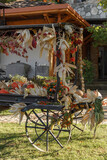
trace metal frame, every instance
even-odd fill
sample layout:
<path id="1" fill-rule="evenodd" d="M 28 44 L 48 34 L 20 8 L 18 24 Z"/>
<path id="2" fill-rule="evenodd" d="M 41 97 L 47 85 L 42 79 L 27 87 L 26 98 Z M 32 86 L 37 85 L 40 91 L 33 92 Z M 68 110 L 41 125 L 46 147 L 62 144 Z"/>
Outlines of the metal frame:
<path id="1" fill-rule="evenodd" d="M 0 30 L 8 30 L 19 29 L 23 29 L 36 28 L 41 28 L 45 26 L 48 27 L 52 27 L 53 24 L 55 28 L 56 27 L 59 27 L 60 24 L 56 23 L 52 24 L 37 24 L 23 25 L 10 25 L 0 26 Z M 63 24 L 65 23 L 60 23 Z"/>

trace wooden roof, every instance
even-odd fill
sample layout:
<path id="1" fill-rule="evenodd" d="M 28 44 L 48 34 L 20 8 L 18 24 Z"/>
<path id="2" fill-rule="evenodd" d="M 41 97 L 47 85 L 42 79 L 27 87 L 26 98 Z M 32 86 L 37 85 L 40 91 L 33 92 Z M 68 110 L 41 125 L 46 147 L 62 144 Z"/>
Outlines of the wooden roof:
<path id="1" fill-rule="evenodd" d="M 38 24 L 42 24 L 59 23 L 63 23 L 68 22 L 72 24 L 75 24 L 76 26 L 84 28 L 90 26 L 90 24 L 79 15 L 69 4 L 53 4 L 49 5 L 41 6 L 30 7 L 22 8 L 18 8 L 6 9 L 5 11 L 6 25 L 21 25 Z"/>

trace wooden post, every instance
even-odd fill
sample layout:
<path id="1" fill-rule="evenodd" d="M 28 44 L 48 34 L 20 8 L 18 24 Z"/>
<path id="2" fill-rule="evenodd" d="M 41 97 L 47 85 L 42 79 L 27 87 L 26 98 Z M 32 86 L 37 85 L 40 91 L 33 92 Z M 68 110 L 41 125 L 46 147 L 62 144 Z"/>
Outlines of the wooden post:
<path id="1" fill-rule="evenodd" d="M 81 88 L 84 93 L 85 91 L 85 87 L 83 73 L 83 66 L 82 55 L 82 51 L 83 37 L 83 28 L 80 28 L 80 39 L 82 42 L 79 46 L 79 62 L 80 74 Z"/>
<path id="2" fill-rule="evenodd" d="M 3 25 L 5 25 L 5 9 L 3 7 Z"/>
<path id="3" fill-rule="evenodd" d="M 58 55 L 60 52 L 58 40 L 59 40 L 60 26 L 59 24 L 59 27 L 57 29 L 56 42 L 57 46 L 56 44 L 56 51 Z M 57 94 L 59 90 L 60 84 L 60 78 L 57 72 L 57 82 L 56 86 L 55 99 L 53 100 L 57 101 Z M 57 57 L 56 61 L 56 65 L 57 67 L 60 63 L 60 60 L 58 56 Z"/>

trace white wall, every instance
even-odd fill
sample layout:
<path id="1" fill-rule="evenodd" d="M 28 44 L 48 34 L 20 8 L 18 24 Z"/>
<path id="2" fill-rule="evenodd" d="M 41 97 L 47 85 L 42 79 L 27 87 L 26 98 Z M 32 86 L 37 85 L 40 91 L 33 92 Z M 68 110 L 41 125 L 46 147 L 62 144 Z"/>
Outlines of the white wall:
<path id="1" fill-rule="evenodd" d="M 29 77 L 31 78 L 32 77 L 35 75 L 35 62 L 37 62 L 39 66 L 40 65 L 49 65 L 48 58 L 48 54 L 46 50 L 43 51 L 43 54 L 41 58 L 40 57 L 40 53 L 39 55 L 40 51 L 40 47 L 38 45 L 36 49 L 34 48 L 33 47 L 33 51 L 29 49 L 27 49 L 28 54 L 27 52 L 28 58 L 28 62 L 26 62 L 26 59 L 22 57 L 18 56 L 14 54 L 11 54 L 10 52 L 9 56 L 4 55 L 6 54 L 0 53 L 0 68 L 4 69 L 5 71 L 6 69 L 6 67 L 8 64 L 15 63 L 18 61 L 31 65 L 31 69 L 28 76 Z"/>

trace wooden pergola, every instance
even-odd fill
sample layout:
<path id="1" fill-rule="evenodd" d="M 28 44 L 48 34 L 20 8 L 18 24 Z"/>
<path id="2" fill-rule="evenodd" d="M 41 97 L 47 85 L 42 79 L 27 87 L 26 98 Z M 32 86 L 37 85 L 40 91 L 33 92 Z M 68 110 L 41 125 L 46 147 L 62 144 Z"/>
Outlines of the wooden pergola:
<path id="1" fill-rule="evenodd" d="M 5 12 L 6 25 L 20 25 L 37 24 L 42 24 L 59 23 L 63 23 L 68 22 L 72 24 L 75 24 L 76 26 L 84 28 L 90 26 L 90 24 L 79 15 L 69 4 L 53 4 L 49 5 L 41 6 L 30 7 L 22 8 L 18 8 L 6 9 Z"/>
<path id="2" fill-rule="evenodd" d="M 82 30 L 80 30 L 80 37 L 83 43 L 83 31 L 85 28 L 90 26 L 90 24 L 79 15 L 69 4 L 50 4 L 52 5 L 37 6 L 33 7 L 19 8 L 6 9 L 5 11 L 5 15 L 6 25 L 0 27 L 1 32 L 3 30 L 18 29 L 33 28 L 41 26 L 42 27 L 45 25 L 60 24 L 64 23 L 73 25 L 78 28 L 82 28 Z M 80 70 L 82 70 L 82 45 L 79 48 L 80 65 Z M 82 77 L 82 71 L 81 72 L 81 76 L 82 90 L 84 90 L 84 81 Z M 85 40 L 87 41 L 89 37 L 89 35 L 87 36 L 86 34 Z"/>
<path id="3" fill-rule="evenodd" d="M 5 26 L 0 26 L 0 30 L 5 29 L 22 28 L 26 28 L 31 26 L 32 27 L 35 25 L 40 24 L 38 25 L 43 24 L 68 23 L 73 24 L 80 28 L 85 28 L 90 26 L 90 24 L 84 19 L 68 4 L 50 4 L 52 5 L 37 6 L 33 7 L 19 8 L 15 8 L 5 9 L 5 19 L 6 23 Z M 89 33 L 84 35 L 84 44 L 86 44 L 90 41 L 91 37 L 91 36 Z M 1 12 L 1 19 L 4 15 L 4 12 L 3 15 Z M 23 27 L 21 26 L 24 25 Z M 8 6 L 7 8 L 9 8 Z M 25 26 L 27 27 L 24 27 Z"/>

